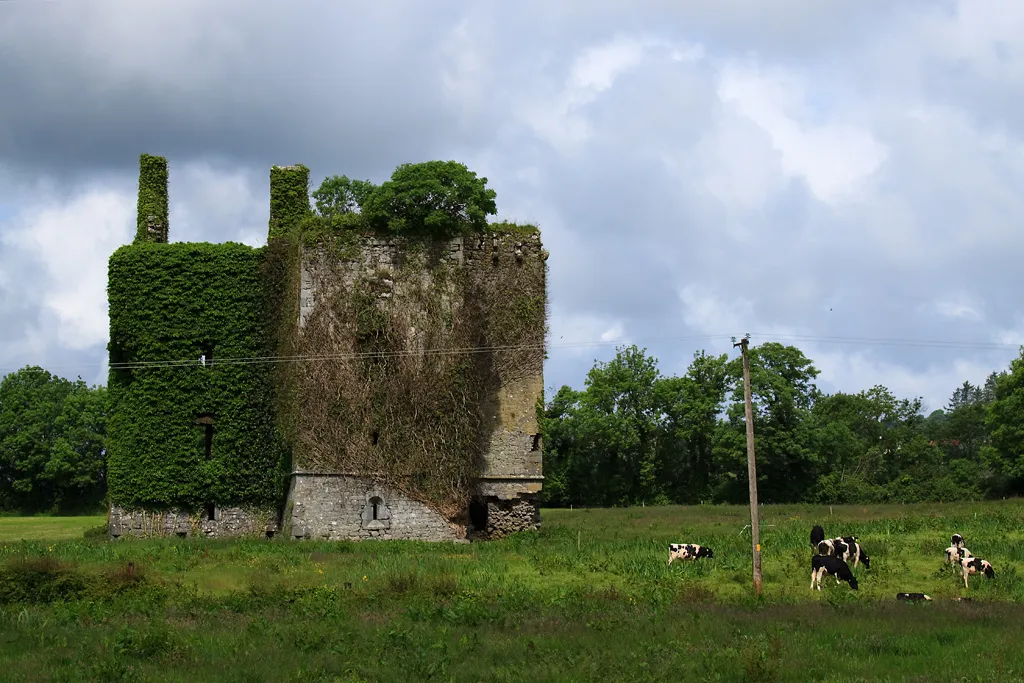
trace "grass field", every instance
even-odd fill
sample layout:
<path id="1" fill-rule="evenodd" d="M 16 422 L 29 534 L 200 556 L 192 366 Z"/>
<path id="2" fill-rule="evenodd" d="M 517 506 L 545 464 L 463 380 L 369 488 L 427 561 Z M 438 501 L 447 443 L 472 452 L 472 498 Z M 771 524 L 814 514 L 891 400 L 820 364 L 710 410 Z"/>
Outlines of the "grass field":
<path id="1" fill-rule="evenodd" d="M 61 517 L 58 516 L 16 517 L 0 516 L 0 543 L 8 543 L 23 540 L 42 540 L 49 541 L 75 539 L 81 539 L 85 531 L 98 525 L 106 523 L 106 515 L 93 516 Z"/>
<path id="2" fill-rule="evenodd" d="M 764 506 L 761 521 L 765 593 L 761 601 L 752 597 L 747 508 L 727 506 L 667 507 L 606 510 L 544 510 L 542 530 L 494 542 L 467 544 L 176 539 L 110 542 L 69 536 L 68 518 L 25 518 L 0 518 L 0 651 L 2 680 L 335 681 L 659 681 L 694 676 L 710 681 L 1024 680 L 1024 584 L 1015 571 L 1024 559 L 1024 501 L 968 505 L 834 507 Z M 826 578 L 821 592 L 810 591 L 810 526 L 820 522 L 829 536 L 857 534 L 871 558 L 871 569 L 858 568 L 859 592 Z M 994 563 L 996 579 L 973 577 L 966 591 L 960 574 L 945 566 L 943 552 L 953 532 L 962 533 L 973 553 Z M 715 559 L 667 566 L 668 542 L 697 542 L 714 548 Z M 936 600 L 925 605 L 894 601 L 898 591 L 926 592 Z M 78 529 L 94 526 L 104 518 L 85 518 Z"/>

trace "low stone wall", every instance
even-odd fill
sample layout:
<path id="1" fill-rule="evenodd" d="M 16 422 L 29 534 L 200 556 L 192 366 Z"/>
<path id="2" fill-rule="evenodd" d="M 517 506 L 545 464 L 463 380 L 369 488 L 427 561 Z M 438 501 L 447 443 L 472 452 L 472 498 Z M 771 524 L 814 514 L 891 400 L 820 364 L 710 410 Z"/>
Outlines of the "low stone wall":
<path id="1" fill-rule="evenodd" d="M 531 498 L 521 498 L 510 500 L 488 500 L 486 537 L 490 539 L 497 539 L 515 532 L 538 529 L 540 525 L 540 518 L 539 505 Z"/>
<path id="2" fill-rule="evenodd" d="M 292 478 L 286 510 L 284 527 L 288 537 L 298 539 L 350 540 L 369 539 L 398 539 L 432 541 L 466 541 L 466 527 L 449 521 L 432 509 L 399 493 L 379 488 L 371 481 L 350 475 L 330 474 L 295 473 Z"/>
<path id="3" fill-rule="evenodd" d="M 248 536 L 274 536 L 280 528 L 274 511 L 261 512 L 229 507 L 214 509 L 214 519 L 209 519 L 206 511 L 192 512 L 178 510 L 155 512 L 140 510 L 126 510 L 118 506 L 112 506 L 108 515 L 108 534 L 113 539 L 125 537 L 183 536 L 227 537 Z"/>

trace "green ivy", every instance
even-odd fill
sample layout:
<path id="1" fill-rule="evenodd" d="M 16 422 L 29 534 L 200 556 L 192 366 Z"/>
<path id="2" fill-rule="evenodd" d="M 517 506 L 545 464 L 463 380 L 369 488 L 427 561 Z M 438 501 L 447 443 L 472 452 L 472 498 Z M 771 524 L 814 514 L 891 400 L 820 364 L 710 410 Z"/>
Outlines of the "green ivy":
<path id="1" fill-rule="evenodd" d="M 272 166 L 270 180 L 270 210 L 269 239 L 282 237 L 293 232 L 312 212 L 309 201 L 308 187 L 309 183 L 309 170 L 305 165 L 300 165 L 284 167 Z"/>
<path id="2" fill-rule="evenodd" d="M 271 299 L 264 266 L 267 251 L 235 243 L 214 244 L 196 243 L 161 244 L 137 243 L 119 248 L 109 260 L 110 374 L 108 384 L 112 410 L 108 430 L 108 478 L 111 503 L 131 508 L 196 510 L 205 504 L 270 509 L 280 503 L 284 450 L 275 425 L 272 365 L 265 363 L 223 363 L 227 359 L 266 357 L 271 352 L 266 309 Z M 204 427 L 194 424 L 200 413 L 215 416 L 211 458 L 206 458 Z M 119 370 L 117 363 L 140 363 L 183 360 L 182 365 L 153 365 Z M 212 352 L 212 363 L 205 367 L 199 361 L 201 354 Z"/>
<path id="3" fill-rule="evenodd" d="M 166 157 L 143 154 L 140 157 L 140 169 L 137 208 L 137 223 L 136 242 L 168 242 L 168 169 Z M 150 216 L 154 217 L 158 233 L 153 235 L 148 229 Z"/>

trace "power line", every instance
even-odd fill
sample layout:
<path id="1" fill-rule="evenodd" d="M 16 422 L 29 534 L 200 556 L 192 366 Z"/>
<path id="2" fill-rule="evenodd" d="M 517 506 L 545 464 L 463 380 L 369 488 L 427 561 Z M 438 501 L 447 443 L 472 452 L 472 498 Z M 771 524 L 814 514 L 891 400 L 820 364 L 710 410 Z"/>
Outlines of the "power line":
<path id="1" fill-rule="evenodd" d="M 563 343 L 444 348 L 367 352 L 351 352 L 316 355 L 235 357 L 217 358 L 211 364 L 220 366 L 294 362 L 313 362 L 370 358 L 394 358 L 414 356 L 442 356 L 511 351 L 542 351 L 615 345 L 638 345 L 651 343 L 727 339 L 736 335 L 730 334 L 672 336 L 642 339 L 603 339 Z M 761 343 L 776 341 L 784 341 L 827 344 L 884 345 L 891 346 L 960 349 L 1001 350 L 1019 349 L 1022 345 L 1009 343 L 888 338 L 825 336 L 811 335 L 776 335 L 768 333 L 750 333 L 761 339 Z M 109 368 L 126 370 L 168 367 L 190 367 L 203 364 L 198 357 L 175 359 L 111 363 Z M 49 367 L 54 368 L 79 366 L 63 365 Z M 17 370 L 13 366 L 5 369 Z"/>

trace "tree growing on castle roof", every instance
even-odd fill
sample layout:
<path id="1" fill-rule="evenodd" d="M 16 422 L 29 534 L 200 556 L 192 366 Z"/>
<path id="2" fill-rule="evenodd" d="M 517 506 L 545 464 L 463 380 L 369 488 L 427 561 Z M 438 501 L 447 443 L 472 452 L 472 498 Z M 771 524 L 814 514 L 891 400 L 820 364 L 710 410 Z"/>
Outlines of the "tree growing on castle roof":
<path id="1" fill-rule="evenodd" d="M 496 192 L 486 187 L 487 178 L 478 176 L 464 165 L 455 161 L 430 161 L 414 164 L 402 164 L 395 170 L 390 179 L 372 191 L 363 203 L 362 212 L 369 226 L 378 231 L 409 235 L 428 235 L 434 237 L 448 237 L 460 234 L 485 231 L 487 227 L 487 216 L 496 214 Z"/>
<path id="2" fill-rule="evenodd" d="M 317 190 L 312 192 L 318 215 L 329 220 L 335 216 L 355 212 L 362 207 L 365 201 L 378 186 L 367 180 L 350 179 L 346 176 L 339 176 L 335 175 L 326 178 Z"/>

